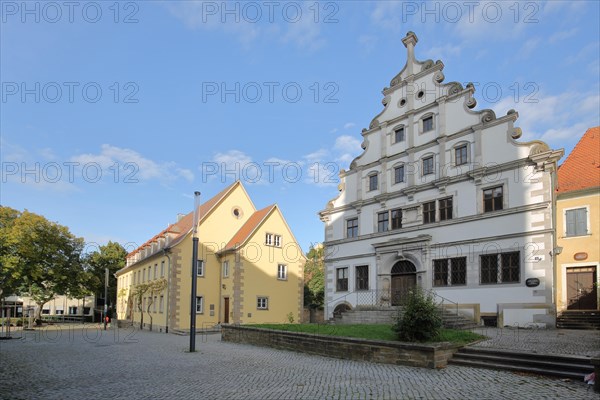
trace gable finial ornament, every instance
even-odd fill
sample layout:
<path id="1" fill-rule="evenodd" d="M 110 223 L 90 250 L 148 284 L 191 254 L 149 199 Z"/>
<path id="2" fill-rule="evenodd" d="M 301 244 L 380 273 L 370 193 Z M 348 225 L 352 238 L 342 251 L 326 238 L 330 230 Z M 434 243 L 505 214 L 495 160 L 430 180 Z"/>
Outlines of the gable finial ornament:
<path id="1" fill-rule="evenodd" d="M 418 41 L 418 39 L 415 33 L 410 30 L 402 40 L 403 44 L 407 49 L 407 61 L 406 65 L 407 71 L 408 76 L 413 75 L 413 67 L 416 61 L 414 55 L 414 47 Z"/>

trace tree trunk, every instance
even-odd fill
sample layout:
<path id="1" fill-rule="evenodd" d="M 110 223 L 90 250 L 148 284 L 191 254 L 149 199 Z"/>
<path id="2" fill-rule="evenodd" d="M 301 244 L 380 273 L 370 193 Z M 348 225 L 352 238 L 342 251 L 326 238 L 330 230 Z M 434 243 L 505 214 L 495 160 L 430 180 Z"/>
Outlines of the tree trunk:
<path id="1" fill-rule="evenodd" d="M 47 302 L 39 303 L 41 302 L 36 302 L 37 307 L 36 314 L 36 319 L 39 319 L 41 322 L 42 311 L 43 305 Z"/>
<path id="2" fill-rule="evenodd" d="M 150 305 L 148 307 L 147 312 L 149 316 L 150 320 L 149 330 L 152 331 L 152 323 L 153 319 L 151 314 L 150 311 L 150 307 L 152 303 L 150 303 Z"/>

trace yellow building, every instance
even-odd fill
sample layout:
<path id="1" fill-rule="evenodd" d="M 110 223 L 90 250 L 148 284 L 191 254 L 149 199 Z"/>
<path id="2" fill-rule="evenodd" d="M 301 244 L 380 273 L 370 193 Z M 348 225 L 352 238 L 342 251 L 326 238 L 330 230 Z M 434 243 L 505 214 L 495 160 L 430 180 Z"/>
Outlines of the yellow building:
<path id="1" fill-rule="evenodd" d="M 556 299 L 558 312 L 569 311 L 600 310 L 599 291 L 598 292 L 600 265 L 600 127 L 588 129 L 558 171 L 558 179 L 556 219 L 557 242 Z"/>
<path id="2" fill-rule="evenodd" d="M 198 235 L 199 239 L 196 301 L 194 307 L 197 329 L 206 329 L 221 323 L 280 323 L 300 320 L 303 303 L 303 269 L 305 258 L 278 206 L 274 204 L 258 211 L 239 180 L 199 206 Z M 117 272 L 118 289 L 117 308 L 118 319 L 140 324 L 145 328 L 161 331 L 178 330 L 189 330 L 191 302 L 192 234 L 193 213 L 178 216 L 178 220 L 127 256 L 126 267 Z"/>

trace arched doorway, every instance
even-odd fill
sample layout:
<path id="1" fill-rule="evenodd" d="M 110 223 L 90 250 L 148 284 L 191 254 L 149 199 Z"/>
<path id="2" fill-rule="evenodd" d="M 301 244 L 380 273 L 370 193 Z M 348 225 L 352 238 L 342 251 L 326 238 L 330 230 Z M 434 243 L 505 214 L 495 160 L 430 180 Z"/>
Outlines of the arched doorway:
<path id="1" fill-rule="evenodd" d="M 336 318 L 340 318 L 342 314 L 343 313 L 352 309 L 351 306 L 346 303 L 343 303 L 336 306 L 333 312 L 333 317 Z"/>
<path id="2" fill-rule="evenodd" d="M 392 306 L 402 305 L 409 291 L 416 286 L 416 268 L 414 264 L 407 260 L 402 260 L 395 263 L 391 271 L 391 302 Z"/>

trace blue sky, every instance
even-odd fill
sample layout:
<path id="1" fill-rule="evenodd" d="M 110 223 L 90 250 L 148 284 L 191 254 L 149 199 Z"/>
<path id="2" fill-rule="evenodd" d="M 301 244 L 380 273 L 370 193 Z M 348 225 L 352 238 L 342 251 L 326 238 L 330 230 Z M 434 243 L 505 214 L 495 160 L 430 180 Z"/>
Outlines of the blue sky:
<path id="1" fill-rule="evenodd" d="M 406 63 L 406 51 L 401 41 L 409 29 L 417 34 L 416 58 L 444 61 L 446 81 L 475 82 L 478 109 L 493 108 L 499 116 L 516 108 L 524 140 L 543 139 L 553 148 L 564 148 L 568 153 L 587 128 L 599 125 L 600 58 L 598 1 L 550 2 L 377 2 L 373 1 L 243 2 L 144 1 L 136 2 L 1 2 L 0 77 L 2 84 L 0 119 L 2 174 L 0 204 L 30 210 L 67 226 L 92 246 L 114 240 L 130 248 L 142 243 L 193 207 L 193 191 L 200 190 L 204 201 L 237 178 L 242 180 L 258 209 L 277 202 L 303 249 L 323 240 L 323 226 L 317 214 L 337 192 L 337 173 L 360 153 L 361 131 L 381 109 L 382 90 Z"/>

